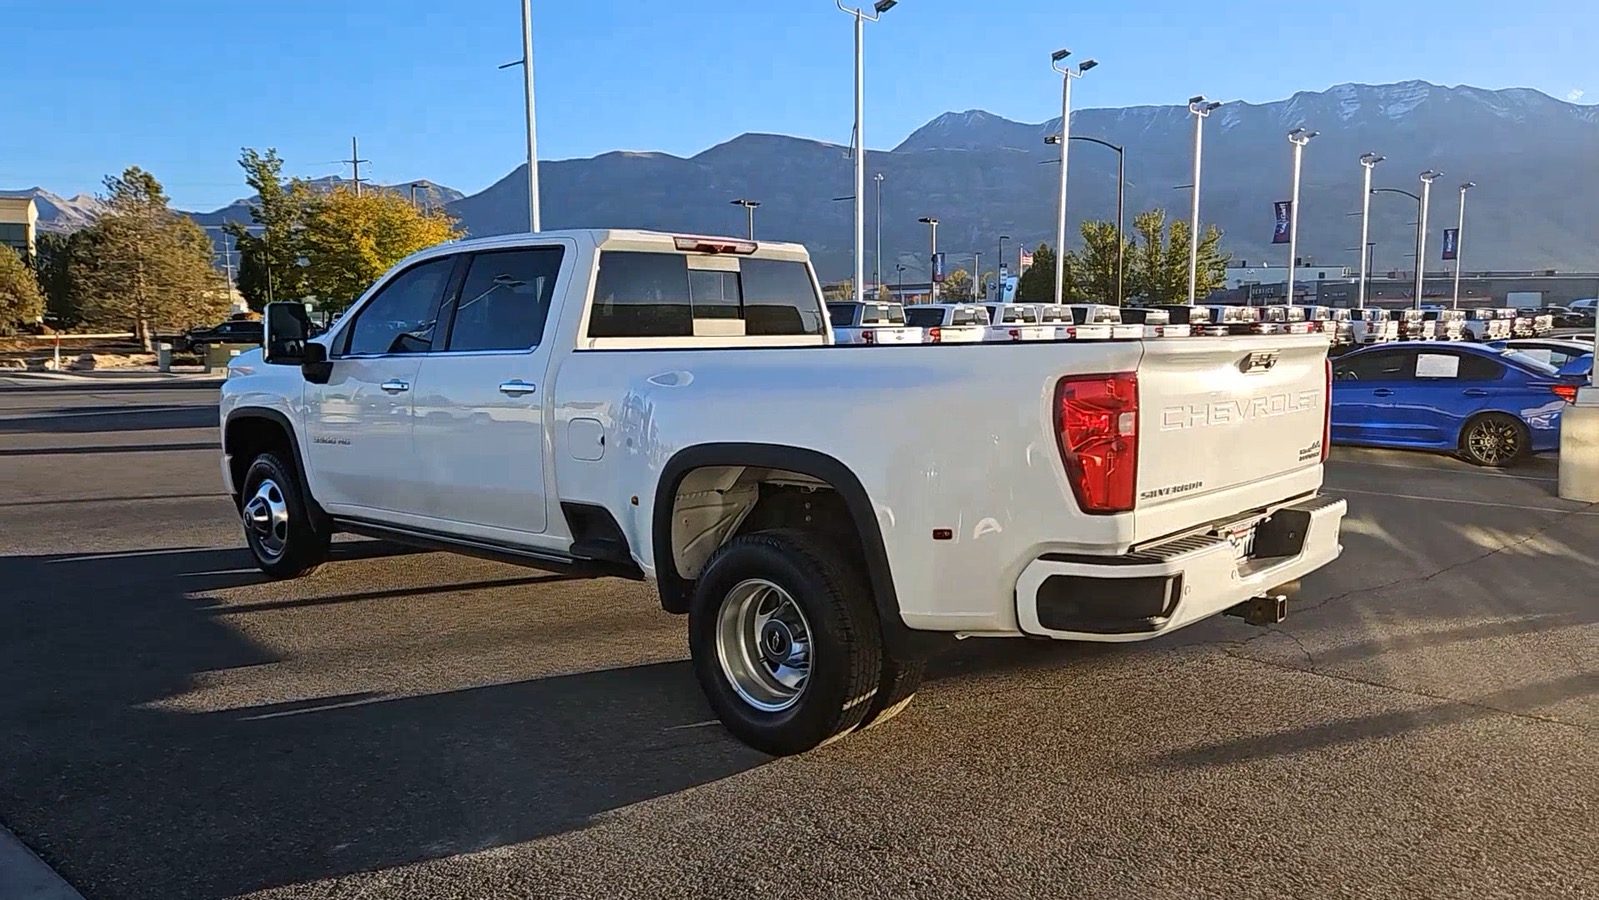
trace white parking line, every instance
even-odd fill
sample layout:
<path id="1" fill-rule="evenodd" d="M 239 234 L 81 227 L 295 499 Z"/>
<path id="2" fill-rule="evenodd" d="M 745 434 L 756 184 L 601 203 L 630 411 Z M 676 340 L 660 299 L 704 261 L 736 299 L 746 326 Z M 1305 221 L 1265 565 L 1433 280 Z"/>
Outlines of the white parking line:
<path id="1" fill-rule="evenodd" d="M 8 900 L 84 900 L 84 898 L 52 869 L 35 855 L 7 829 L 0 827 L 0 896 Z"/>
<path id="2" fill-rule="evenodd" d="M 1329 486 L 1324 489 L 1329 493 L 1361 495 L 1397 499 L 1461 504 L 1539 512 L 1562 513 L 1579 516 L 1599 516 L 1599 510 L 1583 504 L 1572 507 L 1554 507 L 1449 498 L 1433 496 L 1412 495 L 1381 491 L 1368 491 L 1333 487 Z"/>
<path id="3" fill-rule="evenodd" d="M 1330 461 L 1341 464 L 1434 472 L 1457 475 L 1500 478 L 1544 482 L 1557 482 L 1559 478 L 1540 476 L 1516 475 L 1505 473 L 1426 466 L 1409 465 L 1344 459 L 1337 459 Z"/>

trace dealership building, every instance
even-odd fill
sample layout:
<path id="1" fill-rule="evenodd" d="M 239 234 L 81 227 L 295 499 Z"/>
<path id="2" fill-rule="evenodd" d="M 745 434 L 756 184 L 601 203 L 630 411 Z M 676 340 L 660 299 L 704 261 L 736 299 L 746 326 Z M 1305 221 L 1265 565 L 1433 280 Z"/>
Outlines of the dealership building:
<path id="1" fill-rule="evenodd" d="M 0 197 L 0 244 L 10 247 L 26 259 L 32 259 L 36 253 L 36 240 L 38 213 L 34 200 L 30 197 Z"/>

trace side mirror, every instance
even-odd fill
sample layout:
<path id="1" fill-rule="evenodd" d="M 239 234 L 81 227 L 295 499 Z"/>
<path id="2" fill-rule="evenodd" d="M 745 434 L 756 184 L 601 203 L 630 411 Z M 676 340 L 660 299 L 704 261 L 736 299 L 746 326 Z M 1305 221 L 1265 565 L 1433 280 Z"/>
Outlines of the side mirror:
<path id="1" fill-rule="evenodd" d="M 304 358 L 307 342 L 311 334 L 311 323 L 305 304 L 293 302 L 276 302 L 267 304 L 263 311 L 264 361 L 269 364 L 300 364 Z"/>
<path id="2" fill-rule="evenodd" d="M 328 358 L 327 344 L 315 342 L 306 342 L 300 361 L 301 372 L 306 381 L 317 384 L 326 384 L 332 375 L 333 363 Z"/>

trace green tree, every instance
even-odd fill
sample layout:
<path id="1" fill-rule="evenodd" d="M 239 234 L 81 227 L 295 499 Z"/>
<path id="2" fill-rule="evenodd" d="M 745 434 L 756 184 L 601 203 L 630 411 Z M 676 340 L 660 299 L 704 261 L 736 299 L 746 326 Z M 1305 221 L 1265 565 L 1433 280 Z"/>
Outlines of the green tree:
<path id="1" fill-rule="evenodd" d="M 120 176 L 106 177 L 106 212 L 79 236 L 82 252 L 73 254 L 71 282 L 75 301 L 87 322 L 101 326 L 131 328 L 142 345 L 149 350 L 155 328 L 182 328 L 213 321 L 227 312 L 231 302 L 224 281 L 212 264 L 213 245 L 200 226 L 169 208 L 167 195 L 155 177 L 137 167 L 130 167 Z"/>
<path id="2" fill-rule="evenodd" d="M 307 288 L 302 236 L 310 214 L 317 200 L 309 182 L 298 178 L 282 180 L 283 164 L 275 149 L 269 148 L 264 156 L 252 148 L 244 148 L 238 164 L 245 170 L 245 182 L 256 191 L 256 202 L 248 206 L 253 226 L 231 221 L 224 226 L 239 253 L 238 289 L 252 308 L 259 310 L 271 299 L 291 299 L 305 296 Z"/>
<path id="3" fill-rule="evenodd" d="M 35 323 L 44 311 L 44 298 L 33 268 L 16 253 L 7 247 L 0 246 L 0 335 L 12 334 L 24 327 Z"/>
<path id="4" fill-rule="evenodd" d="M 971 274 L 963 268 L 958 268 L 947 274 L 944 281 L 940 284 L 939 291 L 940 300 L 946 302 L 964 302 L 972 300 L 972 290 L 973 286 Z"/>
<path id="5" fill-rule="evenodd" d="M 1033 253 L 1033 261 L 1029 268 L 1019 277 L 1015 301 L 1022 303 L 1044 303 L 1053 302 L 1055 293 L 1055 252 L 1046 244 L 1041 243 Z"/>
<path id="6" fill-rule="evenodd" d="M 1067 266 L 1072 275 L 1074 293 L 1090 302 L 1117 304 L 1117 263 L 1124 263 L 1131 254 L 1131 242 L 1119 239 L 1114 222 L 1091 220 L 1082 223 L 1081 230 L 1084 243 L 1082 251 L 1068 254 Z M 1118 258 L 1118 245 L 1122 248 L 1123 256 Z"/>
<path id="7" fill-rule="evenodd" d="M 825 302 L 844 302 L 853 300 L 853 278 L 847 278 L 840 281 L 828 284 L 823 286 L 823 296 Z"/>
<path id="8" fill-rule="evenodd" d="M 382 191 L 356 192 L 340 187 L 313 201 L 300 239 L 305 259 L 305 293 L 317 297 L 322 309 L 344 309 L 394 264 L 414 252 L 461 236 L 454 219 L 440 210 L 420 211 L 400 195 Z"/>
<path id="9" fill-rule="evenodd" d="M 81 318 L 73 288 L 74 259 L 81 251 L 84 244 L 79 232 L 70 233 L 48 232 L 39 235 L 37 243 L 36 274 L 45 298 L 46 310 L 62 328 L 75 325 Z"/>
<path id="10" fill-rule="evenodd" d="M 1147 304 L 1186 303 L 1188 291 L 1189 230 L 1187 222 L 1173 221 L 1168 226 L 1164 210 L 1156 209 L 1139 214 L 1134 220 L 1135 243 L 1129 257 L 1127 281 L 1129 295 L 1141 297 Z M 1213 225 L 1208 227 L 1199 241 L 1195 299 L 1203 299 L 1225 283 L 1225 270 L 1233 255 L 1220 252 L 1221 232 Z"/>

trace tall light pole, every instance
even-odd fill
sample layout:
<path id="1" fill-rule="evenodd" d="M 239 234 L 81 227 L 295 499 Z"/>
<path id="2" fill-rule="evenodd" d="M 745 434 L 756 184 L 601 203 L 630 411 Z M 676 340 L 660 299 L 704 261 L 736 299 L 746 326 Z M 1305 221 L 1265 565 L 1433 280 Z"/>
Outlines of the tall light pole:
<path id="1" fill-rule="evenodd" d="M 1288 140 L 1293 146 L 1293 169 L 1290 208 L 1289 241 L 1289 269 L 1287 279 L 1287 303 L 1291 306 L 1295 302 L 1294 287 L 1297 264 L 1297 246 L 1300 190 L 1303 150 L 1310 140 L 1317 136 L 1319 132 L 1309 131 L 1302 127 L 1297 127 L 1288 133 Z"/>
<path id="2" fill-rule="evenodd" d="M 1429 169 L 1421 173 L 1419 177 L 1422 183 L 1417 237 L 1416 284 L 1414 307 L 1419 310 L 1422 304 L 1424 282 L 1424 266 L 1431 185 L 1436 178 L 1440 177 L 1443 173 Z"/>
<path id="3" fill-rule="evenodd" d="M 1098 61 L 1091 59 L 1081 62 L 1075 71 L 1061 63 L 1072 53 L 1067 49 L 1060 49 L 1051 54 L 1051 68 L 1062 75 L 1062 102 L 1061 129 L 1059 137 L 1060 161 L 1055 258 L 1055 280 L 1054 301 L 1057 305 L 1063 302 L 1064 282 L 1064 245 L 1066 237 L 1066 212 L 1068 173 L 1068 155 L 1070 132 L 1070 100 L 1071 82 L 1096 66 Z"/>
<path id="4" fill-rule="evenodd" d="M 864 114 L 864 22 L 869 21 L 877 22 L 883 14 L 897 4 L 898 0 L 878 0 L 873 4 L 874 14 L 867 14 L 860 8 L 847 8 L 841 0 L 835 0 L 838 9 L 854 16 L 855 64 L 855 110 L 854 133 L 855 138 L 854 219 L 854 263 L 853 284 L 854 302 L 864 302 L 864 251 L 865 240 L 864 205 L 866 170 L 866 153 L 863 122 Z"/>
<path id="5" fill-rule="evenodd" d="M 741 206 L 746 210 L 747 218 L 747 227 L 746 238 L 753 241 L 755 236 L 754 223 L 754 215 L 755 209 L 761 205 L 760 201 L 753 200 L 745 198 L 739 198 L 730 202 L 730 205 Z"/>
<path id="6" fill-rule="evenodd" d="M 920 223 L 929 225 L 930 231 L 930 252 L 929 267 L 930 301 L 936 303 L 938 299 L 938 284 L 933 278 L 933 267 L 936 261 L 938 251 L 937 232 L 939 221 L 936 217 L 925 216 L 918 219 Z"/>
<path id="7" fill-rule="evenodd" d="M 1372 152 L 1367 152 L 1360 157 L 1360 162 L 1364 170 L 1364 187 L 1362 195 L 1361 258 L 1357 308 L 1364 308 L 1367 295 L 1367 286 L 1370 261 L 1369 222 L 1370 199 L 1372 194 L 1372 179 L 1374 166 L 1383 161 L 1385 157 Z"/>
<path id="8" fill-rule="evenodd" d="M 529 219 L 530 231 L 535 233 L 541 231 L 536 129 L 531 4 L 531 0 L 521 0 L 523 58 L 497 67 L 503 69 L 521 65 L 524 69 L 525 116 L 526 121 L 529 205 Z"/>
<path id="9" fill-rule="evenodd" d="M 882 285 L 882 185 L 885 175 L 880 172 L 874 176 L 875 188 L 875 221 L 876 235 L 874 259 L 874 284 L 880 293 Z"/>
<path id="10" fill-rule="evenodd" d="M 1452 309 L 1458 309 L 1460 291 L 1464 214 L 1467 192 L 1476 185 L 1470 181 L 1460 184 L 1459 214 L 1455 239 L 1455 250 Z"/>
<path id="11" fill-rule="evenodd" d="M 981 251 L 973 251 L 974 261 L 972 294 L 972 301 L 975 302 L 981 299 L 981 291 L 982 287 L 980 259 L 982 254 Z"/>
<path id="12" fill-rule="evenodd" d="M 1188 103 L 1189 112 L 1194 116 L 1193 173 L 1190 224 L 1190 243 L 1187 305 L 1192 306 L 1196 304 L 1200 206 L 1200 194 L 1203 121 L 1223 103 L 1219 101 L 1207 101 L 1203 95 L 1195 95 Z"/>

